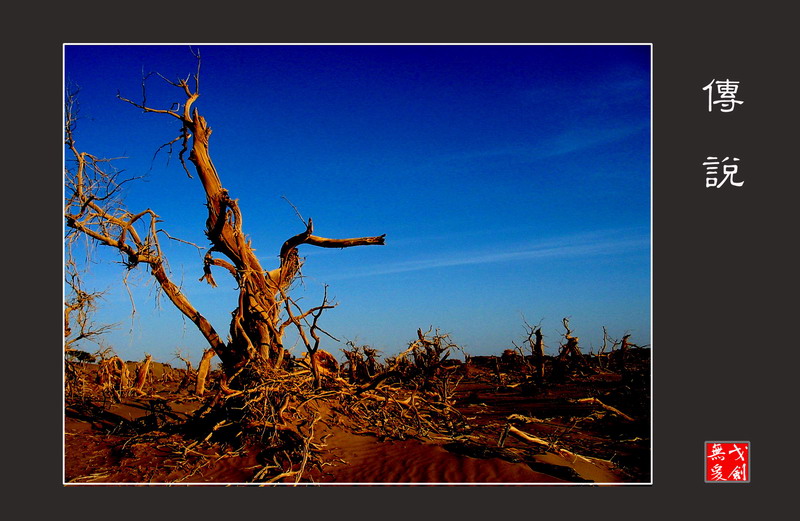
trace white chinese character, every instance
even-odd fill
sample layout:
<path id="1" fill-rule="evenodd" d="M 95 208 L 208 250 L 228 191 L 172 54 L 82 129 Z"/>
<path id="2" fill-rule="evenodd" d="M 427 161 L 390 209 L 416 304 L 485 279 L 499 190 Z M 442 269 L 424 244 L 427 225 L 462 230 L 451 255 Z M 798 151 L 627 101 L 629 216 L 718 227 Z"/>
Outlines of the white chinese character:
<path id="1" fill-rule="evenodd" d="M 715 464 L 711 469 L 711 476 L 713 481 L 726 481 L 722 474 L 722 466 L 719 464 Z"/>
<path id="2" fill-rule="evenodd" d="M 738 171 L 738 165 L 734 164 L 729 164 L 723 165 L 723 172 L 724 176 L 720 182 L 717 177 L 719 165 L 728 161 L 738 162 L 740 158 L 732 157 L 734 158 L 726 157 L 720 161 L 715 157 L 709 156 L 703 164 L 706 168 L 706 188 L 716 187 L 721 188 L 728 180 L 732 186 L 741 187 L 745 181 L 734 181 L 733 177 Z"/>
<path id="3" fill-rule="evenodd" d="M 720 443 L 713 444 L 711 449 L 711 453 L 707 458 L 714 460 L 724 460 L 724 451 Z"/>
<path id="4" fill-rule="evenodd" d="M 746 464 L 743 464 L 741 467 L 737 466 L 731 472 L 728 477 L 735 481 L 747 481 L 746 474 Z"/>
<path id="5" fill-rule="evenodd" d="M 727 452 L 730 454 L 734 452 L 738 454 L 738 459 L 742 461 L 746 461 L 743 453 L 743 449 L 739 447 L 735 444 L 733 444 L 733 449 Z"/>
<path id="6" fill-rule="evenodd" d="M 724 80 L 713 80 L 702 89 L 708 91 L 708 110 L 710 113 L 713 109 L 713 105 L 719 105 L 722 112 L 732 112 L 736 105 L 740 105 L 744 102 L 735 98 L 738 91 L 739 81 L 734 81 L 728 79 Z M 711 87 L 716 84 L 716 92 L 721 99 L 713 100 L 714 89 Z"/>

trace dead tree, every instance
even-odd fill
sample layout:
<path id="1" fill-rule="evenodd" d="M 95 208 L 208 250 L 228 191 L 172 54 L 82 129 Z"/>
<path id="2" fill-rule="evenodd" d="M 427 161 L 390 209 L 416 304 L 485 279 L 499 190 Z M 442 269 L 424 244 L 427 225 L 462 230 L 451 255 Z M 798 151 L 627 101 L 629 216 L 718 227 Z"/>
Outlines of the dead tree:
<path id="1" fill-rule="evenodd" d="M 352 341 L 347 340 L 346 344 L 349 348 L 342 348 L 341 351 L 345 355 L 347 368 L 347 377 L 351 383 L 362 383 L 368 381 L 379 373 L 382 368 L 381 364 L 375 359 L 379 351 L 367 345 L 361 346 L 357 345 Z"/>
<path id="2" fill-rule="evenodd" d="M 566 331 L 563 336 L 565 341 L 560 347 L 559 354 L 555 361 L 556 376 L 560 379 L 565 377 L 573 371 L 585 367 L 586 363 L 579 346 L 579 337 L 573 336 L 572 331 L 569 326 L 569 319 L 565 317 L 562 322 Z"/>
<path id="3" fill-rule="evenodd" d="M 629 345 L 628 340 L 631 335 L 629 333 L 624 335 L 620 343 L 619 355 L 619 359 L 620 369 L 624 372 L 626 369 L 626 360 L 628 352 Z"/>
<path id="4" fill-rule="evenodd" d="M 626 374 L 629 369 L 628 361 L 630 354 L 629 350 L 632 348 L 642 348 L 647 347 L 647 345 L 641 346 L 630 342 L 629 339 L 632 336 L 631 333 L 626 333 L 619 342 L 620 347 L 615 354 L 617 362 L 617 366 L 621 373 Z"/>
<path id="5" fill-rule="evenodd" d="M 442 381 L 449 383 L 449 372 L 444 368 L 443 364 L 455 350 L 461 350 L 461 347 L 454 343 L 448 334 L 443 334 L 437 329 L 434 334 L 431 327 L 425 334 L 421 329 L 417 329 L 417 338 L 409 344 L 409 348 L 401 355 L 411 352 L 414 362 L 414 377 L 420 381 L 420 388 L 424 390 L 436 390 L 441 396 L 444 402 L 447 393 L 451 393 L 451 389 L 447 389 L 446 392 L 439 392 L 438 386 Z"/>
<path id="6" fill-rule="evenodd" d="M 376 349 L 369 346 L 363 346 L 363 351 L 366 358 L 365 364 L 368 377 L 371 378 L 380 372 L 383 369 L 379 361 L 378 363 L 377 357 L 380 351 Z"/>
<path id="7" fill-rule="evenodd" d="M 607 363 L 603 363 L 609 358 L 609 353 L 605 353 L 608 346 L 609 337 L 605 326 L 602 326 L 603 332 L 603 344 L 599 351 L 597 356 L 598 366 L 601 370 L 604 369 L 604 365 L 608 366 Z M 612 351 L 615 344 L 612 341 Z"/>
<path id="8" fill-rule="evenodd" d="M 133 391 L 139 394 L 145 394 L 143 388 L 146 382 L 150 372 L 150 368 L 152 360 L 152 355 L 146 354 L 145 360 L 137 367 L 136 379 L 133 387 Z"/>
<path id="9" fill-rule="evenodd" d="M 347 374 L 348 378 L 351 383 L 359 383 L 364 381 L 368 378 L 361 347 L 356 345 L 351 341 L 347 341 L 348 348 L 342 348 L 341 350 L 345 356 L 347 367 Z"/>
<path id="10" fill-rule="evenodd" d="M 441 334 L 438 329 L 434 334 L 431 327 L 427 332 L 417 329 L 417 338 L 410 342 L 406 350 L 394 357 L 388 358 L 385 364 L 379 364 L 375 359 L 373 370 L 378 371 L 375 375 L 370 374 L 368 367 L 369 358 L 377 355 L 378 351 L 367 346 L 359 347 L 350 342 L 351 350 L 342 350 L 351 364 L 351 375 L 358 381 L 367 380 L 366 384 L 360 386 L 360 391 L 373 388 L 379 383 L 389 378 L 393 378 L 427 391 L 435 390 L 441 381 L 449 382 L 449 378 L 455 371 L 446 367 L 444 363 L 456 349 L 463 352 L 463 349 L 451 340 L 449 334 Z M 367 360 L 364 359 L 363 352 L 367 352 Z"/>
<path id="11" fill-rule="evenodd" d="M 105 349 L 98 353 L 100 360 L 98 368 L 97 381 L 100 387 L 102 393 L 111 396 L 112 400 L 116 402 L 121 402 L 122 398 L 130 388 L 130 376 L 127 364 L 120 358 L 116 355 L 106 358 L 111 349 Z"/>
<path id="12" fill-rule="evenodd" d="M 535 341 L 532 347 L 533 350 L 537 376 L 540 382 L 544 382 L 545 368 L 545 360 L 543 338 L 541 327 L 537 327 L 534 332 Z"/>
<path id="13" fill-rule="evenodd" d="M 579 337 L 572 336 L 572 332 L 569 326 L 569 319 L 565 317 L 562 321 L 566 331 L 564 336 L 566 343 L 562 346 L 560 356 L 565 357 L 581 357 L 582 354 L 578 345 Z"/>
<path id="14" fill-rule="evenodd" d="M 179 392 L 183 390 L 188 388 L 192 379 L 194 378 L 196 384 L 196 376 L 193 369 L 192 364 L 190 360 L 182 356 L 181 352 L 178 350 L 175 354 L 176 357 L 184 363 L 186 367 L 184 375 L 179 383 L 177 390 Z"/>
<path id="15" fill-rule="evenodd" d="M 225 189 L 212 160 L 209 147 L 212 130 L 195 105 L 200 95 L 199 55 L 197 55 L 197 71 L 186 79 L 164 80 L 178 91 L 183 99 L 167 109 L 148 106 L 145 100 L 137 102 L 119 95 L 120 100 L 143 111 L 172 119 L 180 124 L 179 134 L 165 146 L 180 145 L 179 159 L 186 173 L 194 172 L 202 187 L 208 212 L 204 231 L 210 245 L 204 257 L 202 280 L 216 287 L 212 269 L 220 268 L 234 279 L 238 288 L 238 303 L 229 326 L 229 337 L 226 341 L 171 279 L 159 241 L 158 215 L 152 210 L 130 211 L 119 199 L 120 188 L 125 181 L 120 180 L 108 161 L 79 149 L 74 137 L 75 117 L 73 110 L 75 97 L 68 93 L 66 102 L 65 143 L 72 164 L 65 172 L 65 220 L 69 233 L 67 241 L 83 236 L 118 251 L 128 269 L 145 265 L 163 293 L 198 329 L 220 360 L 226 376 L 230 379 L 247 367 L 249 373 L 280 367 L 284 352 L 283 333 L 288 324 L 297 326 L 302 313 L 293 312 L 295 317 L 283 318 L 293 305 L 288 299 L 289 288 L 300 272 L 301 264 L 298 248 L 303 245 L 327 248 L 345 248 L 367 245 L 384 245 L 385 235 L 332 240 L 315 234 L 312 219 L 304 220 L 304 229 L 286 240 L 278 249 L 278 266 L 272 269 L 264 268 L 244 230 L 242 212 L 237 199 Z M 322 305 L 311 312 L 316 322 L 321 311 L 330 306 Z"/>
<path id="16" fill-rule="evenodd" d="M 442 343 L 446 336 L 437 333 L 430 337 L 431 330 L 424 334 L 421 329 L 417 329 L 417 340 L 413 341 L 410 346 L 416 367 L 421 371 L 426 381 L 434 377 L 439 368 L 440 364 L 449 356 L 449 347 Z"/>
<path id="17" fill-rule="evenodd" d="M 540 325 L 532 326 L 523 318 L 524 325 L 526 332 L 526 338 L 524 342 L 528 344 L 533 361 L 533 368 L 536 381 L 540 384 L 544 383 L 545 369 L 545 361 L 543 337 Z M 514 342 L 511 343 L 520 351 L 524 358 L 524 350 Z"/>

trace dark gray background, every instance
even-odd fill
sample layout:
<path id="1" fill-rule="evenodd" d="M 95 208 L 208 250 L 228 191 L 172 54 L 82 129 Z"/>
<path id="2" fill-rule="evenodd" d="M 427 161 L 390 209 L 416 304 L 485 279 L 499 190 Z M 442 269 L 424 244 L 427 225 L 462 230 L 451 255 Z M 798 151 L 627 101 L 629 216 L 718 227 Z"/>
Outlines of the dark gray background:
<path id="1" fill-rule="evenodd" d="M 303 4 L 293 12 L 284 6 L 247 7 L 231 2 L 210 5 L 143 2 L 128 5 L 93 2 L 42 9 L 22 6 L 11 23 L 20 33 L 6 36 L 4 96 L 12 110 L 12 144 L 6 195 L 14 204 L 6 216 L 6 273 L 12 285 L 4 292 L 11 308 L 5 374 L 6 421 L 5 467 L 19 492 L 11 494 L 30 511 L 57 506 L 64 514 L 86 508 L 123 518 L 182 512 L 187 515 L 308 517 L 325 511 L 353 518 L 418 516 L 426 510 L 449 516 L 535 518 L 544 515 L 570 519 L 585 515 L 631 519 L 662 513 L 748 519 L 791 499 L 786 492 L 794 477 L 793 415 L 797 412 L 794 385 L 798 364 L 794 292 L 797 288 L 794 203 L 798 172 L 795 156 L 798 138 L 796 25 L 786 9 L 771 2 L 690 4 L 630 2 L 588 2 L 512 8 L 509 2 L 496 1 L 471 8 L 458 3 L 449 8 L 389 2 L 329 3 L 324 9 Z M 62 487 L 61 482 L 61 258 L 61 55 L 66 43 L 377 43 L 400 42 L 429 43 L 652 43 L 654 60 L 654 482 L 653 486 L 595 487 L 334 487 L 287 489 L 199 487 Z M 749 440 L 753 447 L 751 484 L 704 484 L 702 461 L 705 440 Z M 705 157 L 739 156 L 742 189 L 705 189 Z M 741 105 L 732 114 L 707 113 L 704 87 L 713 78 L 739 80 Z"/>

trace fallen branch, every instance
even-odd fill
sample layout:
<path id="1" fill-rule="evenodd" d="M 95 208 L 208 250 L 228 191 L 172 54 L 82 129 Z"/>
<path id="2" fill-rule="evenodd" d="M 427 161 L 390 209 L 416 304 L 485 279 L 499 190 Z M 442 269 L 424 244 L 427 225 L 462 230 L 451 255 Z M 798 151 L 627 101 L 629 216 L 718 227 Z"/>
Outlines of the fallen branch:
<path id="1" fill-rule="evenodd" d="M 309 447 L 312 439 L 314 435 L 314 427 L 317 422 L 321 417 L 319 414 L 316 414 L 311 422 L 309 429 L 309 433 L 306 437 L 304 441 L 303 456 L 300 467 L 297 473 L 295 480 L 295 484 L 299 483 L 305 470 L 306 465 L 308 460 L 310 448 Z"/>
<path id="2" fill-rule="evenodd" d="M 510 414 L 506 419 L 510 421 L 520 421 L 526 423 L 545 423 L 545 420 L 537 418 L 525 416 L 520 414 Z"/>
<path id="3" fill-rule="evenodd" d="M 402 400 L 398 399 L 394 396 L 384 396 L 376 395 L 372 393 L 364 393 L 360 395 L 363 400 L 364 398 L 378 401 L 385 402 L 395 403 L 399 405 L 403 405 L 409 407 L 414 405 L 413 401 L 414 395 L 412 395 Z"/>
<path id="4" fill-rule="evenodd" d="M 389 370 L 374 377 L 367 383 L 356 388 L 356 393 L 357 395 L 362 393 L 376 388 L 380 383 L 389 378 L 392 377 L 402 378 L 403 374 L 398 371 L 394 370 Z"/>
<path id="5" fill-rule="evenodd" d="M 594 464 L 590 459 L 557 446 L 555 444 L 524 432 L 516 428 L 509 424 L 507 430 L 508 434 L 512 434 L 521 439 L 539 445 L 546 447 L 547 450 L 552 450 L 562 457 L 568 457 L 573 458 L 573 464 L 576 460 L 580 459 L 588 463 Z"/>
<path id="6" fill-rule="evenodd" d="M 635 421 L 635 419 L 623 413 L 617 409 L 611 406 L 605 404 L 598 399 L 593 397 L 578 399 L 577 402 L 582 403 L 589 403 L 600 407 L 608 411 L 621 417 L 626 420 L 631 422 Z"/>
<path id="7" fill-rule="evenodd" d="M 551 443 L 538 437 L 529 434 L 525 432 L 518 429 L 512 425 L 509 424 L 507 430 L 506 428 L 508 434 L 512 434 L 519 438 L 523 440 L 550 448 Z"/>

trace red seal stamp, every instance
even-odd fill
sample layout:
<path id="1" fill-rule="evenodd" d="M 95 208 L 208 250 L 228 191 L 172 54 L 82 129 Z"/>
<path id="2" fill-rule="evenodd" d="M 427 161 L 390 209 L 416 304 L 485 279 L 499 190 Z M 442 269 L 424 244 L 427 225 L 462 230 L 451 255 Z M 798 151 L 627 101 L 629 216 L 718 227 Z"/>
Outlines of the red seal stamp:
<path id="1" fill-rule="evenodd" d="M 714 442 L 706 441 L 705 446 L 705 483 L 724 483 L 728 482 L 745 483 L 750 483 L 750 445 L 749 441 L 723 442 Z"/>

